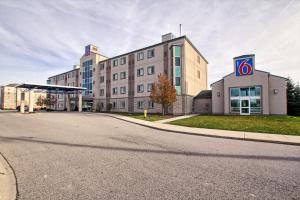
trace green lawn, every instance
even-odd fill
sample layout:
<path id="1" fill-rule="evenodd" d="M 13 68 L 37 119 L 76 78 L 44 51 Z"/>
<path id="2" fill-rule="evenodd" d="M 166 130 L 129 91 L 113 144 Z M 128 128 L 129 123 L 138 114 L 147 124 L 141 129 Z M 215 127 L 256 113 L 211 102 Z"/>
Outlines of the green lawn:
<path id="1" fill-rule="evenodd" d="M 117 113 L 124 116 L 132 117 L 138 119 L 149 121 L 156 121 L 166 119 L 173 117 L 172 115 L 163 115 L 165 116 L 158 114 L 148 114 L 147 118 L 144 118 L 144 114 L 140 113 L 128 114 L 130 113 Z"/>
<path id="2" fill-rule="evenodd" d="M 212 116 L 206 115 L 208 116 L 197 116 L 185 119 L 178 120 L 170 122 L 170 124 L 185 126 L 192 127 L 213 129 L 234 130 L 238 131 L 255 132 L 268 133 L 277 134 L 296 135 L 300 136 L 300 117 L 286 116 Z"/>

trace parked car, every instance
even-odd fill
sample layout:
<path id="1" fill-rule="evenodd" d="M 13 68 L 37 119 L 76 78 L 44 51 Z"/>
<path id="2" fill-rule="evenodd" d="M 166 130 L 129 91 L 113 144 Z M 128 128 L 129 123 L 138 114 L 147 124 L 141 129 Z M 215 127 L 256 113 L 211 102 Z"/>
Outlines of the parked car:
<path id="1" fill-rule="evenodd" d="M 29 108 L 26 104 L 24 107 L 24 111 L 27 112 L 29 111 Z M 17 110 L 20 111 L 20 106 L 17 106 Z"/>

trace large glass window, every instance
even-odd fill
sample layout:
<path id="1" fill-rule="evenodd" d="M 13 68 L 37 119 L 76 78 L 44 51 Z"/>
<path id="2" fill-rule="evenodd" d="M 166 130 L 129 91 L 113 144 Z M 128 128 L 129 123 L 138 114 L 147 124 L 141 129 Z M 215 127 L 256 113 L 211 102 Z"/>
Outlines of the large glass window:
<path id="1" fill-rule="evenodd" d="M 260 113 L 262 112 L 261 99 L 261 87 L 259 86 L 251 86 L 253 87 L 234 88 L 230 88 L 230 112 L 233 113 L 239 113 L 243 114 L 247 113 L 249 114 L 254 113 L 252 114 Z"/>
<path id="2" fill-rule="evenodd" d="M 250 101 L 251 111 L 250 109 L 251 113 L 260 113 L 261 111 L 261 100 L 259 99 L 251 99 Z"/>
<path id="3" fill-rule="evenodd" d="M 238 99 L 234 99 L 232 100 L 231 101 L 231 112 L 238 113 L 240 112 L 240 100 Z"/>
<path id="4" fill-rule="evenodd" d="M 93 89 L 92 78 L 93 73 L 92 70 L 93 60 L 89 60 L 82 63 L 82 86 L 88 89 L 83 92 L 83 95 L 89 95 L 93 93 Z"/>
<path id="5" fill-rule="evenodd" d="M 238 97 L 239 95 L 240 88 L 232 88 L 230 89 L 231 93 L 231 97 Z"/>
<path id="6" fill-rule="evenodd" d="M 175 86 L 176 92 L 179 96 L 181 93 L 181 47 L 179 46 L 174 46 L 174 52 L 173 50 L 174 54 L 175 74 Z"/>
<path id="7" fill-rule="evenodd" d="M 249 88 L 240 88 L 240 95 L 243 96 L 249 96 Z"/>

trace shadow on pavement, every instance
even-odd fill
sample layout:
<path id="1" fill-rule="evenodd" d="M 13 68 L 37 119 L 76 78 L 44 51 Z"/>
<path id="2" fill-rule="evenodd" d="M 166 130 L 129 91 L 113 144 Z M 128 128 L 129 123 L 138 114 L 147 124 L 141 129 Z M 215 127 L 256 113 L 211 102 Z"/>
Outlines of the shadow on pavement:
<path id="1" fill-rule="evenodd" d="M 74 143 L 58 142 L 54 141 L 38 140 L 34 139 L 31 137 L 8 137 L 0 136 L 0 140 L 4 141 L 5 142 L 18 141 L 32 143 L 46 144 L 53 145 L 57 145 L 71 147 L 90 148 L 95 149 L 106 150 L 117 151 L 134 152 L 139 153 L 137 152 L 146 153 L 159 154 L 182 155 L 186 156 L 207 157 L 228 158 L 247 159 L 262 160 L 283 161 L 281 160 L 289 161 L 293 161 L 300 162 L 300 157 L 291 157 L 275 156 L 253 155 L 243 155 L 227 154 L 205 153 L 186 151 L 178 151 L 162 150 L 148 149 L 136 148 L 118 147 L 114 147 L 98 145 L 78 144 Z"/>

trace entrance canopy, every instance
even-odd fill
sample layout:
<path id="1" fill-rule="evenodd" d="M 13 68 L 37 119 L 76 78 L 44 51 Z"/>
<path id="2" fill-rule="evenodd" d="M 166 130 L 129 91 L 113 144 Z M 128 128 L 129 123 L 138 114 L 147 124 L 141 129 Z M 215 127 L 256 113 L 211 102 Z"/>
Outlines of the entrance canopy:
<path id="1" fill-rule="evenodd" d="M 82 110 L 82 94 L 81 94 L 83 90 L 87 89 L 82 87 L 64 86 L 57 85 L 43 84 L 42 84 L 22 83 L 16 86 L 16 88 L 19 88 L 28 89 L 29 95 L 29 112 L 33 112 L 33 94 L 34 90 L 43 90 L 49 93 L 61 94 L 62 93 L 66 95 L 67 95 L 66 104 L 67 107 L 67 111 L 71 111 L 70 100 L 70 94 L 77 94 L 78 102 L 78 111 L 81 112 Z M 22 96 L 21 99 L 21 105 L 20 109 L 21 113 L 24 113 L 24 100 Z"/>
<path id="2" fill-rule="evenodd" d="M 31 90 L 31 89 L 35 89 L 46 90 L 50 92 L 52 91 L 67 92 L 73 92 L 86 90 L 87 89 L 82 87 L 64 86 L 57 85 L 43 84 L 36 84 L 28 83 L 25 83 L 18 85 L 17 88 L 25 88 Z"/>

